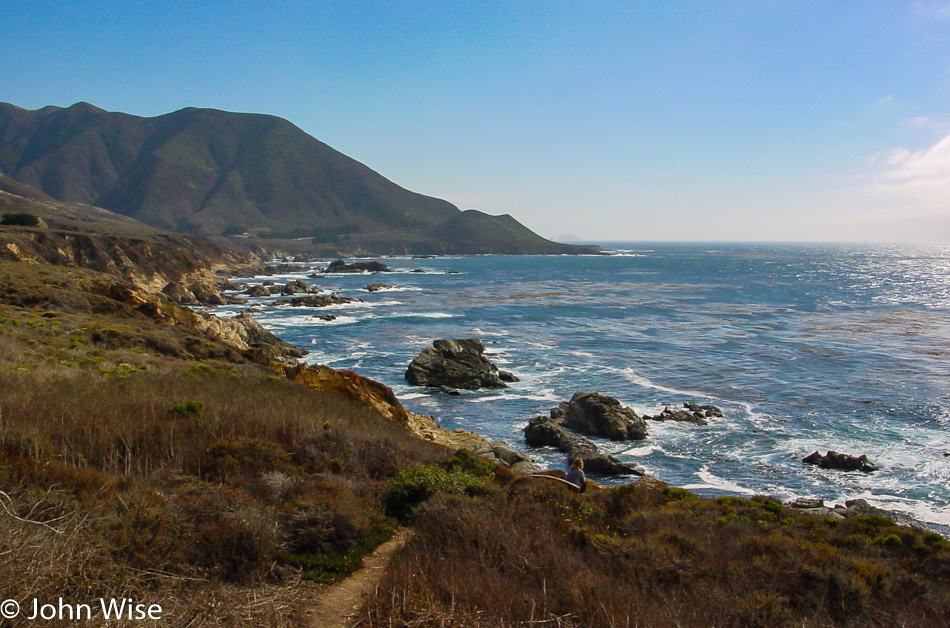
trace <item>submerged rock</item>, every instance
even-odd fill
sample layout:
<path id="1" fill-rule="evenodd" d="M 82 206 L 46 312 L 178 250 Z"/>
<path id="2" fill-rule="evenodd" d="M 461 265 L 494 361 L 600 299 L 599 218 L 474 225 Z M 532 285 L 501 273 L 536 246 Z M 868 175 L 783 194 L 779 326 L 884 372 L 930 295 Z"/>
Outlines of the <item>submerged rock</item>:
<path id="1" fill-rule="evenodd" d="M 473 390 L 481 388 L 506 388 L 507 386 L 501 378 L 497 367 L 484 357 L 484 346 L 480 339 L 454 339 L 450 340 L 436 340 L 431 347 L 424 349 L 410 364 L 404 376 L 412 385 L 438 387 L 459 388 Z"/>
<path id="2" fill-rule="evenodd" d="M 355 302 L 363 302 L 359 299 L 355 299 L 348 297 L 344 297 L 334 294 L 328 295 L 312 295 L 299 297 L 295 297 L 289 300 L 278 300 L 271 304 L 275 306 L 288 305 L 295 307 L 325 307 L 330 305 L 345 304 Z"/>
<path id="3" fill-rule="evenodd" d="M 667 405 L 659 415 L 642 417 L 647 420 L 664 421 L 672 421 L 692 423 L 698 425 L 707 425 L 708 421 L 705 419 L 712 417 L 721 418 L 724 416 L 722 410 L 715 406 L 709 405 L 700 405 L 690 400 L 684 403 L 682 408 Z"/>
<path id="4" fill-rule="evenodd" d="M 802 463 L 816 465 L 822 468 L 849 471 L 860 471 L 868 473 L 878 470 L 878 467 L 871 463 L 866 455 L 856 456 L 841 453 L 833 451 L 829 451 L 823 456 L 817 451 L 816 451 L 802 459 Z"/>
<path id="5" fill-rule="evenodd" d="M 374 283 L 367 285 L 364 289 L 369 292 L 377 292 L 381 290 L 391 289 L 395 287 L 384 283 Z"/>

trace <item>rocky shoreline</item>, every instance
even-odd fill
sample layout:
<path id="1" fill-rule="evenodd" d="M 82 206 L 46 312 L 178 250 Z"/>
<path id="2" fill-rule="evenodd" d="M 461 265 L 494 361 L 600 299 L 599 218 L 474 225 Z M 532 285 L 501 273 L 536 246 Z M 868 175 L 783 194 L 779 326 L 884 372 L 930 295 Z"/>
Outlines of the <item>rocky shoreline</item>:
<path id="1" fill-rule="evenodd" d="M 618 441 L 642 440 L 648 437 L 648 422 L 674 421 L 701 426 L 724 415 L 720 408 L 688 401 L 681 407 L 667 406 L 658 414 L 640 416 L 614 398 L 594 392 L 577 392 L 568 400 L 551 409 L 549 415 L 533 417 L 523 429 L 527 447 L 551 447 L 567 454 L 567 462 L 581 457 L 589 473 L 616 477 L 633 476 L 654 481 L 639 468 L 602 452 L 586 435 Z M 460 394 L 458 389 L 503 388 L 519 380 L 515 375 L 501 370 L 486 358 L 484 344 L 478 339 L 441 339 L 424 349 L 408 366 L 405 375 L 410 384 L 427 387 L 446 394 Z M 383 406 L 394 405 L 400 422 L 420 438 L 449 448 L 464 449 L 518 473 L 528 474 L 539 471 L 528 454 L 516 450 L 506 443 L 491 441 L 471 431 L 441 427 L 435 417 L 405 411 L 389 387 L 346 371 L 350 389 L 371 389 L 370 398 L 384 398 Z M 267 332 L 245 311 L 230 322 L 209 326 L 222 328 L 219 334 L 235 336 L 250 348 L 256 347 L 275 358 L 272 368 L 315 389 L 325 389 L 328 381 L 339 379 L 326 375 L 334 369 L 303 366 L 295 362 L 304 352 Z M 222 278 L 215 287 L 221 290 L 244 289 L 249 296 L 288 295 L 291 300 L 275 301 L 274 305 L 304 305 L 316 307 L 356 300 L 334 295 L 323 295 L 321 289 L 297 280 L 281 285 L 268 281 L 267 294 Z M 796 498 L 785 505 L 817 516 L 839 518 L 868 514 L 882 516 L 902 525 L 927 529 L 926 525 L 909 516 L 871 506 L 865 500 L 848 500 L 845 505 L 826 506 L 823 501 L 812 498 Z M 816 452 L 802 461 L 826 468 L 871 472 L 877 468 L 864 456 L 850 456 L 830 451 L 824 457 Z M 387 272 L 371 262 L 347 265 L 339 259 L 333 272 L 373 273 Z M 213 290 L 196 290 L 188 288 L 205 305 L 220 305 L 230 301 Z M 389 288 L 386 284 L 369 284 L 367 291 Z M 178 291 L 165 291 L 170 300 Z M 357 385 L 353 381 L 365 381 L 370 383 Z"/>

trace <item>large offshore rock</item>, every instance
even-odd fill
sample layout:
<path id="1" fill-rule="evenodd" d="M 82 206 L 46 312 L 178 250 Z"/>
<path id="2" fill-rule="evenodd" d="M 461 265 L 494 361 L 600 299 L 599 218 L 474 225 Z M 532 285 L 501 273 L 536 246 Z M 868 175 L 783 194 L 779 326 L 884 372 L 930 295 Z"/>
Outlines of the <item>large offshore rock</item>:
<path id="1" fill-rule="evenodd" d="M 355 262 L 351 264 L 347 264 L 344 260 L 338 259 L 330 264 L 324 272 L 327 273 L 365 273 L 392 272 L 390 268 L 378 261 L 359 262 Z"/>
<path id="2" fill-rule="evenodd" d="M 435 340 L 432 347 L 427 347 L 411 362 L 405 374 L 406 379 L 413 385 L 436 387 L 459 388 L 473 390 L 481 388 L 507 388 L 497 367 L 484 357 L 485 348 L 480 339 Z"/>
<path id="3" fill-rule="evenodd" d="M 647 438 L 647 429 L 645 421 L 629 408 L 623 407 L 617 399 L 594 392 L 576 392 L 570 401 L 562 402 L 558 407 L 551 410 L 550 415 L 552 419 L 561 423 L 566 427 L 588 435 L 601 436 L 615 440 L 641 440 Z"/>

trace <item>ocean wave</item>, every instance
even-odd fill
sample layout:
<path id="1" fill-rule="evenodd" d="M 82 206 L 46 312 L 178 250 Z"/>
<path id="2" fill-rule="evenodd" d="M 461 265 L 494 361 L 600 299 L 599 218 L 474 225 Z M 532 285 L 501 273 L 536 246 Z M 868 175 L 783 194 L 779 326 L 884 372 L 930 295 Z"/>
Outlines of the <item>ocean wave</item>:
<path id="1" fill-rule="evenodd" d="M 420 392 L 407 392 L 397 394 L 397 398 L 400 400 L 412 400 L 421 398 L 426 397 L 430 395 L 430 393 Z"/>
<path id="2" fill-rule="evenodd" d="M 338 315 L 332 320 L 326 320 L 316 317 L 310 317 L 309 320 L 311 324 L 316 324 L 322 326 L 332 326 L 345 325 L 357 323 L 362 319 L 353 316 Z"/>
<path id="3" fill-rule="evenodd" d="M 717 476 L 710 472 L 708 465 L 704 465 L 695 475 L 701 480 L 701 483 L 694 483 L 688 484 L 682 487 L 688 490 L 707 489 L 712 489 L 744 495 L 754 495 L 756 491 L 744 488 L 733 482 Z"/>
<path id="4" fill-rule="evenodd" d="M 416 286 L 392 286 L 390 287 L 386 287 L 380 288 L 374 291 L 379 293 L 402 292 L 422 292 L 423 288 Z M 365 288 L 360 288 L 359 291 L 366 292 Z"/>
<path id="5" fill-rule="evenodd" d="M 385 315 L 385 318 L 416 318 L 439 319 L 445 319 L 465 316 L 462 313 L 456 314 L 445 312 L 425 312 L 407 311 L 405 312 L 395 312 Z"/>
<path id="6" fill-rule="evenodd" d="M 618 373 L 629 382 L 638 386 L 676 395 L 693 397 L 703 399 L 722 401 L 718 398 L 703 391 L 673 388 L 659 384 L 656 384 L 630 367 L 617 368 L 608 366 L 604 369 Z"/>
<path id="7" fill-rule="evenodd" d="M 627 456 L 640 457 L 644 457 L 656 452 L 666 453 L 664 449 L 659 444 L 651 443 L 652 444 L 643 445 L 636 447 L 630 447 L 626 449 L 618 450 L 616 453 Z"/>
<path id="8" fill-rule="evenodd" d="M 496 395 L 477 397 L 473 396 L 471 397 L 466 396 L 466 401 L 473 403 L 487 403 L 497 401 L 517 398 L 517 395 L 507 394 L 496 394 Z"/>

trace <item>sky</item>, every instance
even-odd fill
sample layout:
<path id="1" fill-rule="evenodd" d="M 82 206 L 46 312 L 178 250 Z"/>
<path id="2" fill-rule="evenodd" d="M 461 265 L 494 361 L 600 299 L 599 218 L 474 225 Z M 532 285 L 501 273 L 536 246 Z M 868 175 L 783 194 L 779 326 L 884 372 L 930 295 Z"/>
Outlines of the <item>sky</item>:
<path id="1" fill-rule="evenodd" d="M 0 100 L 29 109 L 86 101 L 107 110 L 151 117 L 191 106 L 277 115 L 406 188 L 492 214 L 509 214 L 546 237 L 574 236 L 583 240 L 815 241 L 950 242 L 950 1 L 589 1 L 345 1 L 17 0 L 0 4 Z"/>

